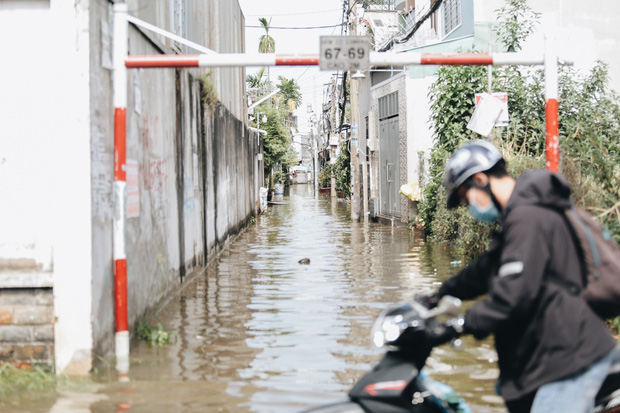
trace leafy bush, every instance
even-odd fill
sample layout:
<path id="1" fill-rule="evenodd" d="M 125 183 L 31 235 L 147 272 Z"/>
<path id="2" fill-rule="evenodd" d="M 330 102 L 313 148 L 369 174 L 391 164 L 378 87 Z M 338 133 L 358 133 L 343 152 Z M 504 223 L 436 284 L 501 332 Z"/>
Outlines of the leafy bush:
<path id="1" fill-rule="evenodd" d="M 333 167 L 336 180 L 336 188 L 343 193 L 344 198 L 350 198 L 351 190 L 350 192 L 351 172 L 351 157 L 346 140 L 340 143 L 340 153 Z"/>
<path id="2" fill-rule="evenodd" d="M 320 171 L 319 174 L 318 181 L 319 179 L 319 186 L 322 188 L 326 188 L 331 186 L 331 172 L 332 168 L 331 164 L 325 164 Z"/>
<path id="3" fill-rule="evenodd" d="M 561 170 L 571 185 L 574 201 L 588 209 L 609 228 L 616 241 L 620 242 L 620 129 L 620 104 L 617 95 L 608 89 L 608 68 L 600 61 L 589 74 L 583 75 L 571 68 L 561 67 L 559 75 L 559 111 Z M 471 258 L 479 254 L 488 242 L 492 228 L 475 222 L 463 210 L 447 211 L 445 207 L 445 196 L 441 183 L 446 158 L 461 144 L 480 137 L 465 128 L 474 110 L 474 94 L 486 89 L 486 67 L 442 66 L 438 72 L 438 80 L 432 85 L 429 95 L 431 102 L 431 117 L 435 134 L 435 144 L 431 153 L 429 178 L 424 189 L 424 196 L 419 205 L 421 220 L 428 236 L 439 241 L 450 241 Z M 493 89 L 507 92 L 510 115 L 509 127 L 495 128 L 495 143 L 502 150 L 512 176 L 518 176 L 527 169 L 544 168 L 545 146 L 544 70 L 511 66 L 493 69 Z M 499 24 L 496 31 L 507 50 L 519 50 L 522 43 L 533 30 L 540 15 L 532 11 L 525 0 L 507 0 L 504 7 L 498 10 Z"/>
<path id="4" fill-rule="evenodd" d="M 137 337 L 154 345 L 162 345 L 171 343 L 176 340 L 176 332 L 164 330 L 163 326 L 159 322 L 155 328 L 150 327 L 147 323 L 142 320 L 140 320 L 136 332 Z"/>

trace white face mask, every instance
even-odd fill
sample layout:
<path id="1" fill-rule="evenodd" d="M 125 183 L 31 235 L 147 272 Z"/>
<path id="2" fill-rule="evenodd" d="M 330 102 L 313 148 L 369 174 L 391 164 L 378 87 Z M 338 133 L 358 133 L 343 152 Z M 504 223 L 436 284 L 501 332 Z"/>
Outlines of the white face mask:
<path id="1" fill-rule="evenodd" d="M 475 199 L 475 187 L 471 187 L 471 192 L 469 204 L 469 211 L 472 216 L 476 219 L 482 222 L 491 223 L 499 219 L 500 215 L 499 211 L 492 201 L 490 204 L 485 207 L 483 207 L 478 204 Z"/>

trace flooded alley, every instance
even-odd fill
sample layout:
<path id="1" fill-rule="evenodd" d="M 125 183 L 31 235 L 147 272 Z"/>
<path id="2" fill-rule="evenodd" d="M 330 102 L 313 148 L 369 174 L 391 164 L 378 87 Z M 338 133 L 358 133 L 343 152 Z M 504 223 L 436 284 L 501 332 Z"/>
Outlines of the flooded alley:
<path id="1" fill-rule="evenodd" d="M 79 412 L 168 412 L 183 413 L 206 412 L 291 412 L 343 398 L 356 380 L 377 361 L 381 353 L 370 346 L 370 330 L 377 314 L 388 304 L 412 299 L 414 291 L 436 289 L 439 281 L 454 272 L 458 259 L 442 248 L 426 244 L 405 227 L 373 223 L 351 223 L 349 210 L 343 201 L 332 202 L 329 196 L 316 197 L 311 186 L 295 185 L 284 199 L 285 205 L 271 206 L 213 262 L 162 309 L 151 324 L 161 323 L 165 329 L 176 332 L 177 338 L 173 344 L 158 346 L 134 339 L 131 348 L 130 382 L 116 382 L 113 367 L 102 364 L 88 393 L 82 389 L 62 394 L 48 406 L 42 402 L 21 401 L 21 411 Z M 459 352 L 446 346 L 436 349 L 427 369 L 432 375 L 456 388 L 479 411 L 504 411 L 493 393 L 495 374 L 495 357 L 491 344 L 465 340 L 465 348 Z M 310 259 L 308 264 L 299 263 L 304 258 Z"/>

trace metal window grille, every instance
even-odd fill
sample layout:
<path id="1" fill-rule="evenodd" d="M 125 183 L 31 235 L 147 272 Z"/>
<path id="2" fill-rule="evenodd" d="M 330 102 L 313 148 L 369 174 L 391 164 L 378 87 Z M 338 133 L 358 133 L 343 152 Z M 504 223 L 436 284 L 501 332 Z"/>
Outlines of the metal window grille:
<path id="1" fill-rule="evenodd" d="M 448 34 L 458 27 L 462 23 L 461 6 L 461 0 L 446 0 L 443 4 L 444 9 L 443 24 L 444 31 L 444 35 Z"/>
<path id="2" fill-rule="evenodd" d="M 380 120 L 389 118 L 398 115 L 398 92 L 394 92 L 378 99 L 379 111 L 379 118 Z"/>

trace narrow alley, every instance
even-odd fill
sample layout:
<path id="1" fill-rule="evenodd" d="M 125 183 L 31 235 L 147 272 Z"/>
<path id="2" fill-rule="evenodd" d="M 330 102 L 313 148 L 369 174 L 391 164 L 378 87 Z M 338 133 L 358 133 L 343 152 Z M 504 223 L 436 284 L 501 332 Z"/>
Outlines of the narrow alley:
<path id="1" fill-rule="evenodd" d="M 171 412 L 182 413 L 205 412 L 293 412 L 343 398 L 356 380 L 378 360 L 380 353 L 371 346 L 370 331 L 377 314 L 389 304 L 412 299 L 415 290 L 433 288 L 433 283 L 452 273 L 455 259 L 440 247 L 426 245 L 403 226 L 350 222 L 348 206 L 343 202 L 331 202 L 330 196 L 315 197 L 311 185 L 293 185 L 284 205 L 272 206 L 235 240 L 206 270 L 192 281 L 160 311 L 154 321 L 177 334 L 175 343 L 158 347 L 136 339 L 132 340 L 130 382 L 118 382 L 114 367 L 101 362 L 93 379 L 97 382 L 71 392 L 61 392 L 57 399 L 45 401 L 26 395 L 17 411 L 48 412 Z M 500 400 L 493 393 L 495 356 L 490 343 L 466 339 L 464 348 L 460 353 L 447 346 L 437 348 L 427 367 L 433 376 L 453 386 L 480 412 L 504 411 Z M 302 258 L 309 258 L 310 264 L 299 264 Z"/>

